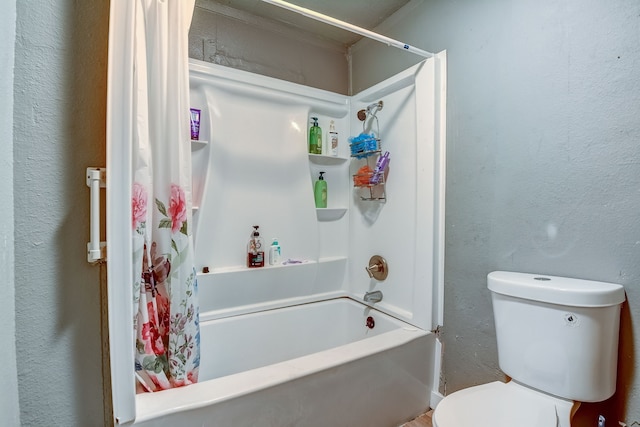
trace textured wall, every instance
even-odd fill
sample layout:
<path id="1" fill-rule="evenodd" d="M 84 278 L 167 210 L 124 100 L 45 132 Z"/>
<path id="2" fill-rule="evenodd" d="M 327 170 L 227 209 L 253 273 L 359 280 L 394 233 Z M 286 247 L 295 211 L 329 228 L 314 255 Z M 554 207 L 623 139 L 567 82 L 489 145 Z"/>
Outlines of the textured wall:
<path id="1" fill-rule="evenodd" d="M 348 92 L 348 80 L 346 48 L 334 42 L 320 40 L 302 32 L 290 29 L 283 25 L 224 7 L 207 0 L 199 0 L 196 5 L 189 36 L 189 57 L 288 81 L 344 94 Z"/>
<path id="2" fill-rule="evenodd" d="M 640 65 L 640 7 L 635 0 L 515 2 L 490 0 L 445 2 L 417 1 L 398 15 L 403 21 L 389 20 L 383 32 L 429 50 L 448 49 L 449 59 L 445 368 L 446 392 L 498 377 L 490 300 L 485 285 L 485 273 L 498 268 L 616 281 L 626 286 L 629 302 L 623 313 L 621 368 L 617 398 L 607 409 L 628 422 L 640 419 L 640 380 L 638 376 L 640 337 L 640 181 L 640 161 L 638 157 L 640 82 L 636 71 Z M 84 263 L 87 234 L 88 194 L 83 178 L 85 167 L 104 164 L 104 119 L 108 2 L 63 2 L 17 3 L 14 98 L 15 307 L 21 420 L 24 425 L 102 425 L 98 270 Z M 405 53 L 364 43 L 355 50 L 354 88 L 365 88 L 416 61 Z M 317 87 L 317 81 L 298 81 Z M 11 176 L 5 168 L 0 177 Z"/>
<path id="3" fill-rule="evenodd" d="M 4 343 L 0 355 L 0 364 L 3 368 L 3 377 L 0 383 L 0 413 L 4 422 L 10 425 L 19 425 L 18 389 L 16 357 L 14 265 L 14 227 L 13 194 L 13 76 L 16 15 L 16 0 L 10 0 L 4 3 L 3 12 L 0 16 L 0 40 L 4 40 L 0 46 L 0 136 L 0 149 L 2 153 L 0 160 L 0 215 L 0 281 L 0 326 L 0 342 Z"/>
<path id="4" fill-rule="evenodd" d="M 434 0 L 414 2 L 380 27 L 380 32 L 431 51 L 448 50 L 447 169 L 444 365 L 443 391 L 447 393 L 472 385 L 502 378 L 498 365 L 490 295 L 486 288 L 486 273 L 498 269 L 561 275 L 622 283 L 626 288 L 629 303 L 623 309 L 617 398 L 600 405 L 584 405 L 577 418 L 587 426 L 596 425 L 594 414 L 601 410 L 609 416 L 607 425 L 640 420 L 640 220 L 640 151 L 637 144 L 640 139 L 640 5 L 636 0 L 515 2 L 503 0 L 441 2 Z M 416 61 L 413 56 L 366 41 L 353 48 L 354 91 L 361 90 Z"/>
<path id="5" fill-rule="evenodd" d="M 89 194 L 84 179 L 85 167 L 105 165 L 105 119 L 107 46 L 109 1 L 83 2 L 65 0 L 53 2 L 17 2 L 14 98 L 15 296 L 17 364 L 21 423 L 30 426 L 85 426 L 102 425 L 103 406 L 101 364 L 99 268 L 86 264 L 86 244 L 88 237 Z"/>

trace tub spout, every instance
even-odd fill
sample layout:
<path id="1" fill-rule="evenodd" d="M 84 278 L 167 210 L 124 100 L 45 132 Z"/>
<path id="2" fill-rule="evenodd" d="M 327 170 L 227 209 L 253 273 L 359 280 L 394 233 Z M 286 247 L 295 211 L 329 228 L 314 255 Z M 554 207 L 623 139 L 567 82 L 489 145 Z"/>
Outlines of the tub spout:
<path id="1" fill-rule="evenodd" d="M 375 303 L 379 302 L 383 299 L 383 295 L 381 291 L 372 291 L 374 292 L 369 292 L 365 293 L 364 297 L 364 301 L 366 302 Z"/>

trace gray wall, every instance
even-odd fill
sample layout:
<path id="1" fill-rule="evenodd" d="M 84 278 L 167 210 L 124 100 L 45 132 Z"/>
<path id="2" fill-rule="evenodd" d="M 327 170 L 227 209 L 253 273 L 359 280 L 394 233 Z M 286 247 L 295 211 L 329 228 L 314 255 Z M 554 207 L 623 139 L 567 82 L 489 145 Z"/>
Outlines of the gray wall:
<path id="1" fill-rule="evenodd" d="M 0 382 L 0 412 L 4 421 L 9 425 L 19 425 L 18 386 L 16 356 L 14 266 L 14 248 L 13 177 L 13 76 L 16 15 L 16 0 L 10 0 L 5 3 L 0 19 L 0 50 L 0 136 L 0 151 L 2 155 L 0 159 L 0 213 L 0 281 L 0 340 L 3 344 L 0 354 L 0 364 L 3 368 L 3 376 Z"/>
<path id="2" fill-rule="evenodd" d="M 100 291 L 99 268 L 86 264 L 86 244 L 88 237 L 89 194 L 84 179 L 86 167 L 105 165 L 105 125 L 107 48 L 109 0 L 85 2 L 66 1 L 17 2 L 17 17 L 15 53 L 13 165 L 15 229 L 15 305 L 18 384 L 21 422 L 26 426 L 103 426 L 102 359 L 100 332 Z"/>
<path id="3" fill-rule="evenodd" d="M 263 75 L 343 94 L 348 93 L 348 77 L 346 47 L 336 42 L 322 40 L 278 23 L 243 12 L 226 7 L 209 0 L 197 0 L 189 36 L 189 57 Z"/>
<path id="4" fill-rule="evenodd" d="M 609 416 L 607 425 L 640 420 L 640 355 L 640 133 L 640 4 L 635 0 L 596 1 L 558 0 L 528 1 L 489 0 L 481 1 L 431 1 L 416 1 L 379 27 L 380 32 L 430 51 L 448 50 L 447 160 L 444 361 L 443 392 L 449 393 L 468 386 L 504 377 L 499 372 L 490 296 L 486 288 L 486 273 L 497 269 L 541 273 L 614 282 L 625 285 L 629 301 L 623 310 L 617 396 L 604 404 L 584 405 L 576 418 L 586 426 L 596 425 L 594 416 L 599 410 Z M 416 62 L 416 57 L 366 41 L 353 47 L 354 90 L 361 90 Z"/>

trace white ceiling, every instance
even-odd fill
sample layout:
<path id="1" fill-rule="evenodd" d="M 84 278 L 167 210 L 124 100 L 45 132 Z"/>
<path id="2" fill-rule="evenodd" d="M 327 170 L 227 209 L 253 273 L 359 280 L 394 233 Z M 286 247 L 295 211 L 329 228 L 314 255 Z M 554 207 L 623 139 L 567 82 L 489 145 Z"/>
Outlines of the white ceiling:
<path id="1" fill-rule="evenodd" d="M 343 21 L 368 29 L 374 28 L 399 9 L 405 5 L 411 0 L 288 0 L 289 3 L 310 9 Z M 362 38 L 358 35 L 306 17 L 259 0 L 208 0 L 209 3 L 217 3 L 225 8 L 231 8 L 263 18 L 275 21 L 281 24 L 311 33 L 319 37 L 340 43 L 347 46 L 351 45 Z"/>

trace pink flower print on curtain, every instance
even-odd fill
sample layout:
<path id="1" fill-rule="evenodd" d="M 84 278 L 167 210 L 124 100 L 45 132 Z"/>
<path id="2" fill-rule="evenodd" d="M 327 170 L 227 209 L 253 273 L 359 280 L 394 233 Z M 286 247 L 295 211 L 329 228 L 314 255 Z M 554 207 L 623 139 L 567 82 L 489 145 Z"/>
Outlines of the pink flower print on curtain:
<path id="1" fill-rule="evenodd" d="M 142 256 L 141 282 L 138 301 L 136 352 L 136 374 L 141 385 L 147 391 L 156 391 L 191 384 L 197 382 L 199 363 L 199 329 L 198 310 L 194 302 L 197 286 L 195 268 L 189 263 L 190 245 L 188 225 L 187 205 L 184 190 L 179 186 L 172 183 L 169 195 L 169 210 L 160 199 L 156 198 L 157 230 L 147 230 L 142 211 L 146 212 L 147 194 L 143 186 L 134 185 L 132 204 L 134 211 L 133 225 L 137 233 L 150 237 L 145 233 L 149 232 L 162 233 L 170 232 L 169 246 L 162 248 L 158 242 L 152 241 L 150 248 L 145 244 Z M 164 240 L 161 235 L 157 234 L 158 239 Z M 174 295 L 168 291 L 173 288 Z M 136 219 L 136 211 L 140 215 Z"/>
<path id="2" fill-rule="evenodd" d="M 170 261 L 164 257 L 157 254 L 157 246 L 154 242 L 151 246 L 151 264 L 148 258 L 147 246 L 145 245 L 143 253 L 143 262 L 142 283 L 137 323 L 136 356 L 136 372 L 141 380 L 140 382 L 147 391 L 154 391 L 171 388 L 171 375 L 168 356 L 166 349 L 169 343 L 169 328 L 170 306 L 166 283 L 171 269 Z"/>
<path id="3" fill-rule="evenodd" d="M 169 215 L 171 218 L 172 224 L 171 229 L 173 234 L 180 231 L 186 234 L 186 228 L 184 231 L 182 226 L 186 227 L 187 217 L 186 200 L 184 191 L 177 185 L 173 184 L 171 187 L 171 195 L 169 211 Z"/>
<path id="4" fill-rule="evenodd" d="M 135 0 L 135 22 L 132 34 L 134 39 L 132 82 L 132 183 L 133 302 L 135 317 L 133 321 L 136 333 L 135 352 L 135 374 L 140 387 L 150 392 L 190 384 L 197 381 L 200 357 L 197 285 L 194 261 L 193 239 L 189 225 L 191 218 L 191 171 L 189 110 L 190 106 L 188 52 L 188 33 L 195 2 L 191 0 Z"/>
<path id="5" fill-rule="evenodd" d="M 170 320 L 167 320 L 169 335 L 168 349 L 169 353 L 169 366 L 172 376 L 171 380 L 174 387 L 186 385 L 197 382 L 199 363 L 200 359 L 199 352 L 200 347 L 198 310 L 194 302 L 194 297 L 197 287 L 195 268 L 191 263 L 186 264 L 185 260 L 191 257 L 192 249 L 192 244 L 189 236 L 187 206 L 185 192 L 179 185 L 172 184 L 170 190 L 169 210 L 162 201 L 156 199 L 156 205 L 159 212 L 165 217 L 159 220 L 159 228 L 171 229 L 171 245 L 173 257 L 173 267 L 182 269 L 182 291 L 172 296 Z"/>
<path id="6" fill-rule="evenodd" d="M 132 195 L 132 228 L 135 232 L 140 224 L 146 223 L 147 209 L 147 192 L 143 185 L 137 182 L 133 184 Z"/>
<path id="7" fill-rule="evenodd" d="M 168 361 L 166 349 L 168 342 L 168 335 L 169 301 L 164 284 L 170 272 L 170 262 L 166 259 L 157 255 L 156 246 L 154 242 L 151 246 L 151 264 L 149 260 L 148 246 L 144 243 L 141 253 L 133 255 L 140 261 L 138 273 L 141 277 L 134 287 L 134 301 L 137 314 L 134 324 L 136 328 L 136 356 L 135 360 L 136 370 L 140 383 L 146 391 L 152 391 L 170 388 Z M 132 189 L 132 226 L 134 233 L 134 241 L 138 239 L 143 241 L 146 233 L 148 194 L 147 190 L 141 183 L 135 182 Z"/>

